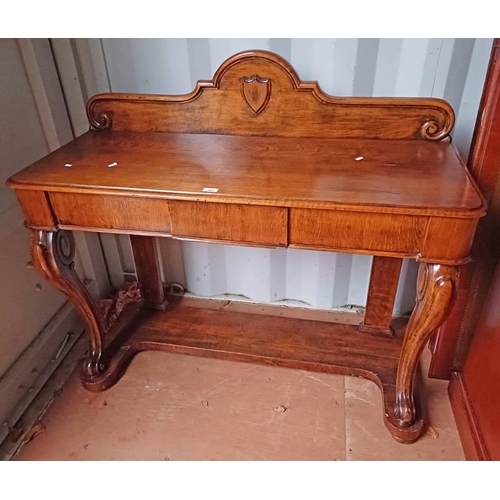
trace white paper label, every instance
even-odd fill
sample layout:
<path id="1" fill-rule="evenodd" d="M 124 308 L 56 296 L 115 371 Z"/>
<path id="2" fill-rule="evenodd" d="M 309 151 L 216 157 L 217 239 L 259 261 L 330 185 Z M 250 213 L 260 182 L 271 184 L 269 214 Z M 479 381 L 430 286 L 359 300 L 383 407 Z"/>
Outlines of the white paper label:
<path id="1" fill-rule="evenodd" d="M 206 187 L 202 189 L 202 192 L 215 193 L 217 193 L 219 190 L 219 188 L 214 188 Z"/>

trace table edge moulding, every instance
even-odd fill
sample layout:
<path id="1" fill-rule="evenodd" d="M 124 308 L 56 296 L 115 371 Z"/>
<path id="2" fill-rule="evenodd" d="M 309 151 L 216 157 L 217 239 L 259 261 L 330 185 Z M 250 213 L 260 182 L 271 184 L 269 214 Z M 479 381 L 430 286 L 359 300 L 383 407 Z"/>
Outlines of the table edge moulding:
<path id="1" fill-rule="evenodd" d="M 454 125 L 454 112 L 447 102 L 433 98 L 339 98 L 326 95 L 315 82 L 302 82 L 290 64 L 278 55 L 263 51 L 248 51 L 234 55 L 222 64 L 211 81 L 199 81 L 191 94 L 174 96 L 105 93 L 91 98 L 86 106 L 91 130 L 10 178 L 6 184 L 16 190 L 31 237 L 33 261 L 40 272 L 72 301 L 85 322 L 89 348 L 81 374 L 83 385 L 90 391 L 102 391 L 118 381 L 135 353 L 150 349 L 365 377 L 377 383 L 383 393 L 383 420 L 393 437 L 404 444 L 414 442 L 422 433 L 425 415 L 419 394 L 418 361 L 425 343 L 448 316 L 457 287 L 460 265 L 467 263 L 476 225 L 486 209 L 484 200 L 448 137 Z M 158 259 L 155 236 L 211 242 L 369 254 L 374 256 L 364 320 L 359 326 L 193 306 L 192 299 L 165 295 Z M 75 271 L 73 230 L 110 232 L 130 234 L 143 302 L 129 305 L 117 321 L 107 330 L 89 293 Z M 420 261 L 416 305 L 409 321 L 392 317 L 402 258 Z"/>

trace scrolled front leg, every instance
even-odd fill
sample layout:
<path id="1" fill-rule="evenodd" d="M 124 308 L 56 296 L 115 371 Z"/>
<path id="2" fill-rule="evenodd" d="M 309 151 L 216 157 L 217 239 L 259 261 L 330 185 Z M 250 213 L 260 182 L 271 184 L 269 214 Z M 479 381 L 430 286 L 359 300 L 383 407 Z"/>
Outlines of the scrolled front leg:
<path id="1" fill-rule="evenodd" d="M 416 304 L 406 330 L 398 367 L 396 382 L 396 399 L 394 413 L 400 427 L 409 427 L 415 422 L 416 416 L 414 397 L 414 381 L 420 355 L 431 334 L 442 324 L 450 312 L 458 283 L 459 271 L 457 267 L 437 264 L 422 263 L 419 268 Z"/>
<path id="2" fill-rule="evenodd" d="M 31 251 L 34 264 L 42 275 L 59 290 L 66 295 L 77 309 L 85 323 L 87 336 L 89 343 L 89 350 L 82 369 L 82 376 L 90 379 L 95 378 L 102 374 L 105 368 L 102 358 L 103 348 L 103 326 L 92 298 L 85 286 L 74 269 L 75 246 L 73 233 L 61 230 L 56 232 L 38 230 L 31 230 Z"/>

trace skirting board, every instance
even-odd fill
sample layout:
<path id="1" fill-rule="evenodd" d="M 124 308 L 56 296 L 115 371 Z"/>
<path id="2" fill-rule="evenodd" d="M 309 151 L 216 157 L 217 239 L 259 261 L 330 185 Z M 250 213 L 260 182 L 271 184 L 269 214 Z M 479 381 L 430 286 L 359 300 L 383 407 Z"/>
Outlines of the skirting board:
<path id="1" fill-rule="evenodd" d="M 466 459 L 472 461 L 485 461 L 490 460 L 488 454 L 468 392 L 462 372 L 452 372 L 451 380 L 448 389 L 449 396 L 455 419 L 464 451 Z"/>

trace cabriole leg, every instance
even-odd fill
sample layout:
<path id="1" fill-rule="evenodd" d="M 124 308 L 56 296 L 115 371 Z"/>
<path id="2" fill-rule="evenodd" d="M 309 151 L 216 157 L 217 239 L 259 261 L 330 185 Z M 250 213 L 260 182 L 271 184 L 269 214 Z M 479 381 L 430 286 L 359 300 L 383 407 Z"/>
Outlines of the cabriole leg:
<path id="1" fill-rule="evenodd" d="M 104 372 L 105 368 L 102 358 L 103 346 L 103 329 L 101 321 L 91 296 L 74 269 L 75 244 L 73 234 L 66 231 L 51 232 L 39 230 L 31 230 L 31 250 L 34 264 L 42 275 L 59 290 L 66 295 L 79 312 L 85 323 L 87 336 L 89 343 L 89 351 L 84 362 L 82 373 L 82 379 L 91 380 L 98 377 Z"/>
<path id="2" fill-rule="evenodd" d="M 458 267 L 436 264 L 421 263 L 419 268 L 416 304 L 406 330 L 397 372 L 396 385 L 396 402 L 394 412 L 395 417 L 398 423 L 402 428 L 411 426 L 415 422 L 416 416 L 414 397 L 414 384 L 416 371 L 421 353 L 431 334 L 443 323 L 450 311 L 458 284 L 459 272 Z"/>

